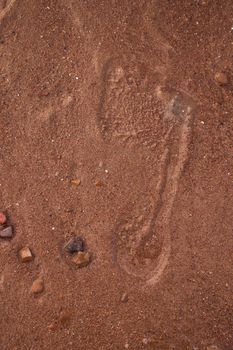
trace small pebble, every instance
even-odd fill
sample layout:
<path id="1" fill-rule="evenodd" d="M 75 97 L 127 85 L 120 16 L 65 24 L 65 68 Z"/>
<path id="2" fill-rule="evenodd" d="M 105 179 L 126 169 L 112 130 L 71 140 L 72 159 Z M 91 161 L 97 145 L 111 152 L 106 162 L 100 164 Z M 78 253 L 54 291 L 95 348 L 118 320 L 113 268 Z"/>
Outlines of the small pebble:
<path id="1" fill-rule="evenodd" d="M 147 345 L 149 341 L 149 339 L 145 337 L 144 337 L 142 341 L 143 345 Z"/>
<path id="2" fill-rule="evenodd" d="M 75 265 L 79 268 L 85 267 L 89 264 L 91 260 L 91 256 L 89 252 L 80 252 L 76 253 L 72 260 Z"/>
<path id="3" fill-rule="evenodd" d="M 47 327 L 49 331 L 53 331 L 57 329 L 57 328 L 61 326 L 64 327 L 68 326 L 71 320 L 72 314 L 68 311 L 65 310 L 60 313 L 59 317 L 50 324 L 49 323 L 48 327 Z"/>
<path id="4" fill-rule="evenodd" d="M 65 325 L 70 322 L 71 318 L 71 313 L 69 311 L 65 310 L 64 310 L 60 313 L 58 321 L 61 325 Z"/>
<path id="5" fill-rule="evenodd" d="M 0 225 L 4 225 L 6 222 L 6 215 L 2 212 L 0 212 Z"/>
<path id="6" fill-rule="evenodd" d="M 37 278 L 39 279 L 36 279 L 33 283 L 31 287 L 31 293 L 36 294 L 42 293 L 44 290 L 44 283 L 42 279 L 41 278 Z"/>
<path id="7" fill-rule="evenodd" d="M 79 186 L 81 184 L 81 180 L 79 179 L 73 179 L 72 181 L 71 179 L 71 184 L 77 186 Z"/>
<path id="8" fill-rule="evenodd" d="M 76 237 L 72 237 L 64 247 L 64 248 L 68 253 L 72 254 L 76 253 L 80 251 L 84 251 L 84 242 L 81 237 L 75 236 Z"/>
<path id="9" fill-rule="evenodd" d="M 19 254 L 20 260 L 23 262 L 29 262 L 33 260 L 33 256 L 31 250 L 27 247 L 23 247 L 25 248 L 20 249 Z"/>
<path id="10" fill-rule="evenodd" d="M 218 72 L 215 74 L 215 78 L 216 82 L 220 84 L 221 85 L 226 85 L 228 82 L 228 78 L 226 74 L 222 72 Z"/>
<path id="11" fill-rule="evenodd" d="M 100 180 L 96 180 L 95 182 L 95 186 L 98 187 L 99 187 L 103 186 L 103 182 Z"/>
<path id="12" fill-rule="evenodd" d="M 52 323 L 47 326 L 49 327 L 47 327 L 49 331 L 54 331 L 56 329 L 57 325 L 57 323 L 56 322 L 52 322 Z"/>
<path id="13" fill-rule="evenodd" d="M 12 238 L 13 234 L 13 230 L 11 226 L 4 228 L 1 230 L 0 231 L 0 237 L 3 238 Z"/>
<path id="14" fill-rule="evenodd" d="M 128 300 L 128 295 L 126 292 L 122 294 L 121 298 L 121 302 L 126 303 Z"/>

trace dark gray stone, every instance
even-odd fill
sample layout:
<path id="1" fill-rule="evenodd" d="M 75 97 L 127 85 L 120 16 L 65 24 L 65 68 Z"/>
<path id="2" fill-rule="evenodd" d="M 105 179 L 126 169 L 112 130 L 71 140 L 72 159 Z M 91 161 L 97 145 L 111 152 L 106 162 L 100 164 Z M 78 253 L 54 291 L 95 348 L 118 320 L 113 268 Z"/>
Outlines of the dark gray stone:
<path id="1" fill-rule="evenodd" d="M 0 230 L 0 237 L 3 238 L 11 238 L 13 235 L 13 231 L 12 226 L 9 226 Z"/>
<path id="2" fill-rule="evenodd" d="M 65 244 L 64 248 L 68 253 L 72 254 L 76 253 L 80 251 L 84 251 L 84 242 L 82 238 L 78 236 L 74 236 Z"/>

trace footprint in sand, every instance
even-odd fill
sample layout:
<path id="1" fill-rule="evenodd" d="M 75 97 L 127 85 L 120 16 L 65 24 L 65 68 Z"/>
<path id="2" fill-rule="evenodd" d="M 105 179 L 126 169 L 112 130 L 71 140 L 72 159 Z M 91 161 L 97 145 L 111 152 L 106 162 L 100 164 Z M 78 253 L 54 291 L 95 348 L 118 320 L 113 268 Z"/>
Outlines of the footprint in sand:
<path id="1" fill-rule="evenodd" d="M 140 149 L 144 147 L 153 155 L 155 167 L 159 169 L 154 192 L 153 207 L 144 212 L 140 205 L 133 207 L 130 216 L 121 215 L 118 219 L 119 224 L 115 227 L 113 233 L 116 244 L 114 245 L 116 261 L 120 268 L 130 275 L 137 277 L 150 284 L 158 282 L 168 263 L 171 250 L 171 234 L 169 228 L 169 222 L 173 205 L 178 189 L 179 182 L 188 154 L 189 145 L 192 129 L 192 119 L 194 104 L 192 99 L 186 92 L 176 91 L 170 87 L 166 87 L 164 72 L 158 71 L 152 71 L 143 63 L 121 59 L 110 59 L 104 64 L 102 72 L 102 89 L 97 116 L 98 125 L 102 139 L 106 142 L 119 142 L 127 147 Z"/>

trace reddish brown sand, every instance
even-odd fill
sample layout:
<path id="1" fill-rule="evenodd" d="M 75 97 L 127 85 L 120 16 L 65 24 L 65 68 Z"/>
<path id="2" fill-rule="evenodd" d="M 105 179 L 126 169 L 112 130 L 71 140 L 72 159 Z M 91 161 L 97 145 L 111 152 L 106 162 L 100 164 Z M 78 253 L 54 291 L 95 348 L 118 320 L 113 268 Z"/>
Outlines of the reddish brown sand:
<path id="1" fill-rule="evenodd" d="M 232 152 L 233 148 L 233 0 L 118 1 L 114 0 L 0 0 L 0 86 L 1 90 L 0 131 L 0 210 L 6 210 L 15 230 L 14 239 L 0 242 L 0 350 L 104 349 L 204 350 L 213 345 L 223 350 L 233 350 L 233 303 L 232 299 L 233 277 L 233 192 L 232 188 L 233 170 Z M 62 249 L 73 233 L 82 236 L 92 256 L 92 264 L 81 269 L 75 268 Z M 28 245 L 36 258 L 31 262 L 21 263 L 17 250 Z M 44 282 L 44 291 L 34 297 L 30 292 L 33 281 L 38 278 Z M 214 80 L 216 72 L 225 72 L 228 82 L 223 86 Z M 80 186 L 69 183 L 73 179 L 81 179 Z"/>

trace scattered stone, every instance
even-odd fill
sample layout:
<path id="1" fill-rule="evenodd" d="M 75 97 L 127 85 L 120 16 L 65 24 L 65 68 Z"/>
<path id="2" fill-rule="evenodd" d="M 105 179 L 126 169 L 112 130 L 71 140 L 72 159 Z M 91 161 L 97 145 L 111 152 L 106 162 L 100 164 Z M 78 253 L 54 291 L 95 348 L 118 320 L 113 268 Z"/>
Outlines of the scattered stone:
<path id="1" fill-rule="evenodd" d="M 6 215 L 2 212 L 0 212 L 0 225 L 4 225 L 5 224 L 7 220 Z"/>
<path id="2" fill-rule="evenodd" d="M 12 226 L 9 226 L 0 230 L 0 237 L 3 238 L 12 238 L 13 235 L 13 231 Z"/>
<path id="3" fill-rule="evenodd" d="M 149 339 L 146 337 L 144 337 L 142 341 L 143 345 L 147 345 L 149 343 Z"/>
<path id="4" fill-rule="evenodd" d="M 71 184 L 77 186 L 79 186 L 81 184 L 81 180 L 79 179 L 73 179 L 72 181 L 71 179 Z"/>
<path id="5" fill-rule="evenodd" d="M 215 78 L 216 82 L 220 84 L 221 85 L 226 85 L 228 82 L 228 78 L 226 74 L 222 72 L 218 72 L 215 74 Z"/>
<path id="6" fill-rule="evenodd" d="M 211 346 L 207 346 L 206 350 L 220 350 L 220 348 L 219 347 L 214 345 L 209 345 Z"/>
<path id="7" fill-rule="evenodd" d="M 121 302 L 126 303 L 128 300 L 128 294 L 125 292 L 124 292 L 121 297 Z"/>
<path id="8" fill-rule="evenodd" d="M 49 331 L 54 331 L 56 329 L 57 325 L 57 323 L 56 322 L 52 322 L 52 323 L 47 326 L 49 327 L 47 327 Z"/>
<path id="9" fill-rule="evenodd" d="M 58 321 L 61 325 L 66 325 L 70 322 L 71 318 L 71 313 L 69 311 L 65 310 L 64 310 L 60 313 Z"/>
<path id="10" fill-rule="evenodd" d="M 80 251 L 84 251 L 84 242 L 82 238 L 77 236 L 75 236 L 71 238 L 65 246 L 64 248 L 68 253 L 72 254 L 76 253 Z"/>
<path id="11" fill-rule="evenodd" d="M 0 292 L 4 290 L 4 288 L 5 276 L 2 274 L 0 277 Z"/>
<path id="12" fill-rule="evenodd" d="M 95 186 L 98 187 L 102 187 L 103 186 L 103 182 L 100 180 L 96 180 L 95 182 Z"/>
<path id="13" fill-rule="evenodd" d="M 41 278 L 37 278 L 39 279 L 36 279 L 33 283 L 31 287 L 31 293 L 36 294 L 42 293 L 44 290 L 44 283 L 42 279 Z"/>
<path id="14" fill-rule="evenodd" d="M 79 251 L 81 252 L 76 253 L 73 258 L 72 260 L 75 265 L 79 268 L 85 267 L 89 264 L 91 260 L 91 256 L 89 252 L 83 252 Z"/>
<path id="15" fill-rule="evenodd" d="M 67 327 L 70 323 L 72 316 L 70 312 L 66 310 L 62 310 L 60 314 L 57 319 L 52 322 L 52 323 L 47 326 L 49 327 L 47 327 L 49 331 L 53 331 L 57 329 L 59 327 Z"/>
<path id="16" fill-rule="evenodd" d="M 23 247 L 25 248 L 20 249 L 19 254 L 19 256 L 22 262 L 29 262 L 33 260 L 33 256 L 31 250 L 27 247 Z"/>

